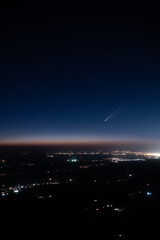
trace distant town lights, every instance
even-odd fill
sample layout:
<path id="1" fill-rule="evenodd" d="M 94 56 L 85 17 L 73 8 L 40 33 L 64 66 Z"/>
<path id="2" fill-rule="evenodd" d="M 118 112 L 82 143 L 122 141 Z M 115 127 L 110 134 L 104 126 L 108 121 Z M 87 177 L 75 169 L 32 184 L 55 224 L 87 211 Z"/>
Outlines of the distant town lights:
<path id="1" fill-rule="evenodd" d="M 145 155 L 150 156 L 160 157 L 160 153 L 148 153 Z"/>

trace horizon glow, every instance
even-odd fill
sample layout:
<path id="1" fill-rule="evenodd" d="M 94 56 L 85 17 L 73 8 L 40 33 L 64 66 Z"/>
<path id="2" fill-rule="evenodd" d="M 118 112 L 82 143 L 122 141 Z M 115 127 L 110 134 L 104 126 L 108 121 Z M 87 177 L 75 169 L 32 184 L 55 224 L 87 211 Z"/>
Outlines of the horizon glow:
<path id="1" fill-rule="evenodd" d="M 143 149 L 148 152 L 148 151 L 153 152 L 149 155 L 157 156 L 153 153 L 156 151 L 159 151 L 160 142 L 159 140 L 147 139 L 143 139 L 127 138 L 123 137 L 123 138 L 118 137 L 106 138 L 102 137 L 76 136 L 62 136 L 52 137 L 42 136 L 22 137 L 18 136 L 20 137 L 10 139 L 0 140 L 0 146 L 82 146 L 105 147 L 116 147 L 117 149 L 122 147 L 129 148 L 134 148 L 138 150 L 142 148 Z"/>

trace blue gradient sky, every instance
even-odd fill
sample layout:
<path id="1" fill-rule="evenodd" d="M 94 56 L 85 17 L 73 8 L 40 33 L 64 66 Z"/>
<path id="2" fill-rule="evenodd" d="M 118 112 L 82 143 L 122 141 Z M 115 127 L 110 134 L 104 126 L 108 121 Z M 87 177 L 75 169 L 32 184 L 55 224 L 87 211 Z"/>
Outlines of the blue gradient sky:
<path id="1" fill-rule="evenodd" d="M 150 7 L 155 8 L 157 6 L 147 6 L 142 12 L 125 1 L 122 5 L 116 0 L 116 6 L 110 3 L 105 13 L 103 5 L 99 10 L 90 11 L 83 9 L 84 14 L 77 8 L 64 8 L 60 5 L 53 5 L 52 11 L 49 5 L 45 6 L 40 3 L 37 8 L 34 3 L 19 7 L 16 4 L 9 9 L 1 10 L 1 16 L 5 21 L 1 24 L 3 36 L 1 40 L 1 69 L 0 120 L 0 143 L 19 141 L 32 141 L 63 140 L 67 141 L 76 140 L 115 140 L 160 141 L 160 71 L 159 67 L 160 63 L 160 36 L 156 15 L 150 12 Z M 105 122 L 106 117 L 116 111 L 118 112 L 109 121 Z"/>

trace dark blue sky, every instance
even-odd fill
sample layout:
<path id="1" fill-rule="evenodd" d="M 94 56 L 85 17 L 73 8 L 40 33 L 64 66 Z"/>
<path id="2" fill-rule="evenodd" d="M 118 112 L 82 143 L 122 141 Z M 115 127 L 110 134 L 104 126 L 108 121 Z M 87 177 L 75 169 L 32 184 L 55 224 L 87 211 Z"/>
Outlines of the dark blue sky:
<path id="1" fill-rule="evenodd" d="M 1 91 L 0 98 L 0 142 L 6 142 L 35 139 L 41 141 L 52 140 L 94 139 L 121 140 L 125 139 L 150 140 L 160 141 L 160 67 L 160 41 L 159 24 L 160 10 L 158 2 L 147 4 L 137 5 L 135 1 L 108 1 L 107 5 L 97 5 L 89 2 L 84 5 L 73 4 L 69 2 L 65 4 L 61 1 L 23 1 L 25 3 L 8 5 L 1 9 L 1 40 L 0 63 L 1 80 L 0 87 Z M 116 113 L 109 121 L 104 122 L 105 118 L 116 111 Z"/>

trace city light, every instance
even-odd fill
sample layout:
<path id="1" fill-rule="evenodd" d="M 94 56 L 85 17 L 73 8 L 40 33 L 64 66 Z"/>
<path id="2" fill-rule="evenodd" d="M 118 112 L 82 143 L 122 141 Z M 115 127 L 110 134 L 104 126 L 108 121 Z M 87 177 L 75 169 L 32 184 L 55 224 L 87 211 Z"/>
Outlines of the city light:
<path id="1" fill-rule="evenodd" d="M 146 153 L 147 157 L 148 156 L 160 157 L 160 153 Z"/>
<path id="2" fill-rule="evenodd" d="M 115 213 L 116 212 L 120 212 L 119 213 L 124 211 L 126 209 L 122 208 L 114 208 Z"/>
<path id="3" fill-rule="evenodd" d="M 147 196 L 151 196 L 152 194 L 152 192 L 147 192 L 146 194 Z"/>
<path id="4" fill-rule="evenodd" d="M 68 159 L 67 162 L 73 162 L 71 163 L 77 162 L 77 159 Z"/>
<path id="5" fill-rule="evenodd" d="M 34 180 L 27 184 L 22 178 L 22 181 L 14 185 L 12 181 L 10 185 L 3 184 L 0 189 L 0 196 L 5 202 L 5 199 L 22 197 L 28 195 L 37 199 L 41 202 L 47 201 L 52 202 L 59 198 L 58 194 L 59 190 L 64 189 L 70 187 L 76 188 L 77 194 L 79 194 L 77 189 L 79 188 L 89 191 L 91 190 L 93 198 L 83 206 L 87 215 L 94 214 L 98 216 L 104 215 L 108 213 L 116 217 L 121 217 L 124 211 L 127 212 L 132 206 L 136 207 L 137 202 L 147 199 L 151 199 L 152 193 L 152 185 L 147 178 L 145 184 L 140 187 L 138 186 L 132 189 L 132 183 L 143 177 L 139 168 L 135 168 L 134 161 L 141 161 L 137 164 L 142 166 L 147 164 L 151 160 L 146 153 L 140 153 L 128 151 L 112 151 L 110 152 L 99 152 L 94 154 L 89 152 L 73 152 L 74 157 L 66 154 L 48 153 L 54 157 L 49 159 L 45 152 L 45 156 L 47 160 L 46 168 L 42 168 L 43 178 L 39 179 L 34 178 Z M 33 164 L 23 163 L 20 167 L 20 171 L 18 174 L 23 172 L 25 168 L 30 171 L 30 168 L 34 165 L 36 172 L 39 167 L 34 158 L 28 162 Z M 7 160 L 4 170 L 3 168 L 4 162 L 0 168 L 4 171 L 0 174 L 2 178 L 6 178 L 6 176 L 10 176 L 10 171 L 12 164 Z M 105 190 L 111 192 L 111 197 L 108 193 L 103 199 L 97 190 L 101 186 L 101 182 Z M 56 167 L 56 160 L 58 163 L 62 160 L 61 165 Z M 77 199 L 77 207 L 81 204 Z M 119 190 L 113 191 L 109 191 L 114 188 Z M 155 159 L 152 158 L 153 162 L 157 163 Z M 44 166 L 44 160 L 40 163 Z M 93 187 L 87 188 L 88 184 Z M 130 201 L 134 205 L 130 205 Z M 8 165 L 7 171 L 5 170 Z M 136 198 L 135 204 L 133 203 Z M 114 173 L 116 169 L 116 175 Z M 44 191 L 41 189 L 47 189 Z M 94 193 L 93 195 L 92 189 Z"/>
<path id="6" fill-rule="evenodd" d="M 16 189 L 15 188 L 14 193 L 18 193 L 19 191 L 20 190 Z"/>

